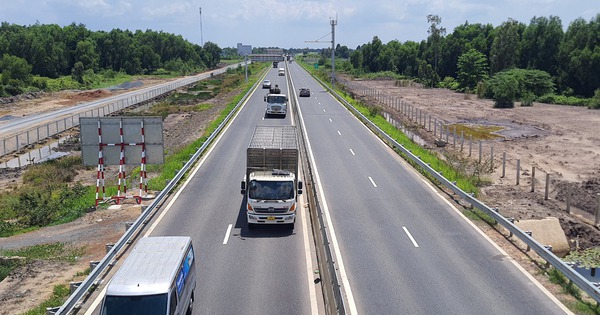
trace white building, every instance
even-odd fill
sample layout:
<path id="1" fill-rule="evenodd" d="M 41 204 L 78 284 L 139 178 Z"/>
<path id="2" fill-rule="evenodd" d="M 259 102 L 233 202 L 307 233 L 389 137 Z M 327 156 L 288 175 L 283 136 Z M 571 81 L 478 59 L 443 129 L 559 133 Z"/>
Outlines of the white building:
<path id="1" fill-rule="evenodd" d="M 252 54 L 252 46 L 250 45 L 244 45 L 241 43 L 237 43 L 237 51 L 240 56 L 248 55 Z"/>

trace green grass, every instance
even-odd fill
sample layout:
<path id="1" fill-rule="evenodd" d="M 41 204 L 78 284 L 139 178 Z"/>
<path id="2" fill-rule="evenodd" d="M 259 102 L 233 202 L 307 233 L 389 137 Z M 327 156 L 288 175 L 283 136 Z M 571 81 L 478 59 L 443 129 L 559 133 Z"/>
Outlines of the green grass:
<path id="1" fill-rule="evenodd" d="M 14 250 L 0 250 L 0 255 L 10 257 L 16 256 L 25 258 L 28 260 L 49 260 L 62 261 L 70 263 L 74 263 L 83 253 L 83 248 L 67 246 L 63 243 L 58 242 L 52 243 L 30 246 Z"/>
<path id="2" fill-rule="evenodd" d="M 25 315 L 46 315 L 46 308 L 53 307 L 61 306 L 70 294 L 70 290 L 69 285 L 63 284 L 54 286 L 52 296 L 47 300 L 37 307 L 33 309 L 21 314 Z"/>

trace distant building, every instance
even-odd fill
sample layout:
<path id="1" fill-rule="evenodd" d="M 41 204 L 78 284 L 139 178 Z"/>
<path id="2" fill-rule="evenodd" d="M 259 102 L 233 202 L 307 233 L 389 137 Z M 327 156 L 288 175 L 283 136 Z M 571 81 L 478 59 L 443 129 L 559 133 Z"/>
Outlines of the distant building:
<path id="1" fill-rule="evenodd" d="M 237 51 L 240 56 L 248 55 L 252 54 L 252 46 L 250 45 L 244 45 L 241 43 L 237 43 Z"/>
<path id="2" fill-rule="evenodd" d="M 269 55 L 283 55 L 283 49 L 267 48 L 266 50 L 266 54 Z"/>

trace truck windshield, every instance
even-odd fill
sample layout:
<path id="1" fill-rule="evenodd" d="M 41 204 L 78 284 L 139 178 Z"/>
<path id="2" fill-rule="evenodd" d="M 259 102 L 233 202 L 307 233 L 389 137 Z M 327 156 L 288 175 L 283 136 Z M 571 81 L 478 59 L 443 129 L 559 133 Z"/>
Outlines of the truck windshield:
<path id="1" fill-rule="evenodd" d="M 107 295 L 103 306 L 102 315 L 141 315 L 158 314 L 163 315 L 167 314 L 167 294 L 139 296 L 113 296 Z"/>
<path id="2" fill-rule="evenodd" d="M 286 97 L 282 95 L 274 96 L 275 95 L 271 95 L 267 96 L 267 102 L 270 103 L 285 103 L 286 101 Z"/>
<path id="3" fill-rule="evenodd" d="M 288 200 L 294 198 L 294 185 L 292 181 L 259 181 L 253 180 L 250 182 L 249 193 L 249 199 L 270 200 Z"/>

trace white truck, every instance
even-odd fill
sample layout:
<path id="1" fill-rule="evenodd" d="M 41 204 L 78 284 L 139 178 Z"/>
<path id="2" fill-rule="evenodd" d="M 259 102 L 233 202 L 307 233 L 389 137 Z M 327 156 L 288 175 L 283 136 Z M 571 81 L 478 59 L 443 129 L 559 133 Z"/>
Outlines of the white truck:
<path id="1" fill-rule="evenodd" d="M 288 101 L 288 97 L 284 94 L 273 94 L 269 93 L 264 97 L 264 101 L 268 104 L 266 106 L 265 117 L 270 117 L 274 115 L 285 117 L 287 113 Z"/>
<path id="2" fill-rule="evenodd" d="M 286 224 L 293 229 L 298 208 L 297 203 L 298 195 L 302 194 L 302 182 L 298 178 L 298 144 L 295 126 L 256 126 L 252 138 L 247 150 L 247 161 L 245 178 L 241 183 L 241 192 L 246 198 L 247 220 L 249 229 L 253 229 L 256 224 Z"/>

